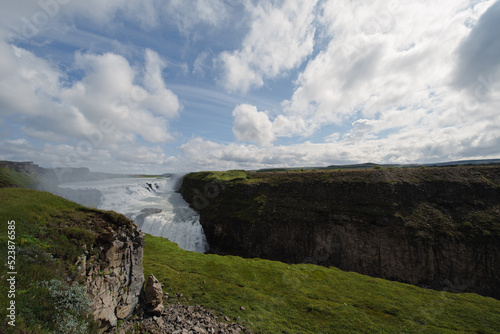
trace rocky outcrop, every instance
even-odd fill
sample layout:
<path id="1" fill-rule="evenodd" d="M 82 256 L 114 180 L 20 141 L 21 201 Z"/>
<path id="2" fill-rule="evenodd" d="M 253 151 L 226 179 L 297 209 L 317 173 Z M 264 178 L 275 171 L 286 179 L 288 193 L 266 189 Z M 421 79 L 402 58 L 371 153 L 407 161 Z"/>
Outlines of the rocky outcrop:
<path id="1" fill-rule="evenodd" d="M 144 295 L 145 301 L 146 313 L 158 316 L 161 315 L 162 311 L 164 310 L 163 299 L 162 285 L 156 278 L 153 274 L 150 274 L 146 283 Z"/>
<path id="2" fill-rule="evenodd" d="M 296 172 L 292 173 L 248 173 L 247 179 L 221 181 L 199 173 L 187 175 L 180 190 L 189 203 L 200 212 L 200 220 L 213 253 L 258 257 L 292 263 L 313 263 L 427 287 L 459 292 L 470 292 L 500 298 L 500 166 L 480 167 L 413 168 L 386 170 Z"/>
<path id="3" fill-rule="evenodd" d="M 22 173 L 29 175 L 33 175 L 39 172 L 41 169 L 40 167 L 32 162 L 22 162 L 4 161 L 0 161 L 0 168 L 6 168 L 11 169 L 17 172 Z"/>
<path id="4" fill-rule="evenodd" d="M 108 228 L 106 233 L 101 236 L 96 256 L 84 256 L 80 262 L 80 267 L 86 268 L 82 274 L 87 288 L 87 294 L 92 302 L 92 309 L 95 321 L 99 324 L 101 332 L 117 325 L 117 320 L 128 318 L 139 305 L 139 300 L 144 281 L 142 262 L 143 256 L 144 235 L 135 226 L 127 228 L 123 227 L 115 230 Z"/>

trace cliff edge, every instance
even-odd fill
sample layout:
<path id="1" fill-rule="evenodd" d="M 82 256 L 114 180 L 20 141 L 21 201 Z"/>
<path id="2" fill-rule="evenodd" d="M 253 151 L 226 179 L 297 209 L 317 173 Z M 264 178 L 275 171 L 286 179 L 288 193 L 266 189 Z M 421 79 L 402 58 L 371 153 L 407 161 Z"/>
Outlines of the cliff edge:
<path id="1" fill-rule="evenodd" d="M 500 299 L 500 166 L 455 167 L 287 172 L 247 172 L 241 171 L 192 173 L 185 176 L 180 190 L 187 202 L 200 213 L 200 219 L 213 253 L 270 259 L 291 263 L 313 263 L 430 288 L 459 292 L 472 292 Z"/>

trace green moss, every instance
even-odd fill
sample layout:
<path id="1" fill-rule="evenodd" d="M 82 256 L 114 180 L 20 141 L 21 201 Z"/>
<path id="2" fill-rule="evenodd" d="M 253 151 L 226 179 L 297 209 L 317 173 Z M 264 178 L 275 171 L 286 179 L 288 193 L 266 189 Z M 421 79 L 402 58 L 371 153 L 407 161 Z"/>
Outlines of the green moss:
<path id="1" fill-rule="evenodd" d="M 481 333 L 496 333 L 500 327 L 500 301 L 472 294 L 453 294 L 423 289 L 408 285 L 341 271 L 337 269 L 304 264 L 292 265 L 266 260 L 202 254 L 184 251 L 168 240 L 146 235 L 144 254 L 144 268 L 146 276 L 152 273 L 164 284 L 164 292 L 170 293 L 171 301 L 189 304 L 198 304 L 234 318 L 238 317 L 256 332 L 271 333 L 401 333 Z M 174 297 L 177 292 L 183 293 L 183 298 Z"/>

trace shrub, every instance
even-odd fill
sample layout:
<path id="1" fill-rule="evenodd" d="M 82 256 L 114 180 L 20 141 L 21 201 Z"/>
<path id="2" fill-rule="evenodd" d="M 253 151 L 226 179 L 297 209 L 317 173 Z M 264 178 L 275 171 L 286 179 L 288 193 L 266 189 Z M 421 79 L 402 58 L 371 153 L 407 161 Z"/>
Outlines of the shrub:
<path id="1" fill-rule="evenodd" d="M 47 290 L 50 301 L 55 308 L 57 314 L 53 318 L 55 325 L 55 332 L 63 334 L 68 333 L 84 334 L 88 332 L 89 324 L 86 318 L 90 311 L 90 301 L 86 295 L 84 287 L 76 286 L 67 286 L 62 281 L 55 279 L 48 281 L 43 281 L 39 283 L 39 286 Z"/>

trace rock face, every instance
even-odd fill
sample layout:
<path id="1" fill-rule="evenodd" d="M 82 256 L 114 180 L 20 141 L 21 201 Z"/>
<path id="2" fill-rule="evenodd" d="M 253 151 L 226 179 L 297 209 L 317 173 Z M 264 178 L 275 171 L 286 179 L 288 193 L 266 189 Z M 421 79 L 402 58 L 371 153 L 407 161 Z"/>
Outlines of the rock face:
<path id="1" fill-rule="evenodd" d="M 290 173 L 249 173 L 250 180 L 208 181 L 199 174 L 187 174 L 180 190 L 189 203 L 200 212 L 200 218 L 212 252 L 250 257 L 258 257 L 292 263 L 313 263 L 426 287 L 458 292 L 470 292 L 500 298 L 500 167 L 462 167 L 420 168 L 385 170 L 300 172 Z"/>
<path id="2" fill-rule="evenodd" d="M 99 324 L 101 332 L 116 325 L 118 319 L 125 319 L 131 315 L 138 305 L 142 287 L 144 283 L 144 279 L 142 263 L 143 255 L 144 235 L 135 226 L 131 228 L 121 228 L 117 230 L 108 229 L 107 233 L 102 235 L 97 258 L 93 257 L 82 257 L 80 263 L 87 268 L 83 274 L 88 296 L 91 300 L 94 318 Z"/>
<path id="3" fill-rule="evenodd" d="M 32 162 L 20 162 L 4 161 L 0 161 L 0 168 L 7 168 L 15 170 L 17 172 L 24 173 L 28 175 L 32 175 L 35 174 L 41 170 L 41 168 L 37 165 Z"/>

